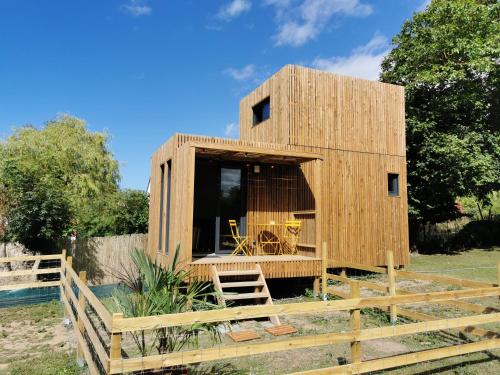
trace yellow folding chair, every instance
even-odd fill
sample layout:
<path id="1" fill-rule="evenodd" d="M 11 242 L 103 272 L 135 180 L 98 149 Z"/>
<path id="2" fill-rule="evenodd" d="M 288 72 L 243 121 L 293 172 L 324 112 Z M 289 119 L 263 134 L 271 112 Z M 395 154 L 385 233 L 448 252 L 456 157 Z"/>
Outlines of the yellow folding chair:
<path id="1" fill-rule="evenodd" d="M 284 236 L 287 247 L 292 255 L 298 254 L 297 247 L 300 233 L 301 229 L 301 220 L 287 220 L 285 223 L 285 234 Z"/>
<path id="2" fill-rule="evenodd" d="M 237 225 L 236 220 L 229 220 L 229 224 L 231 231 L 232 236 L 236 243 L 236 247 L 235 249 L 231 254 L 231 256 L 237 255 L 237 254 L 241 253 L 246 256 L 250 256 L 251 254 L 250 247 L 249 249 L 248 242 L 248 237 L 246 236 L 241 236 Z"/>

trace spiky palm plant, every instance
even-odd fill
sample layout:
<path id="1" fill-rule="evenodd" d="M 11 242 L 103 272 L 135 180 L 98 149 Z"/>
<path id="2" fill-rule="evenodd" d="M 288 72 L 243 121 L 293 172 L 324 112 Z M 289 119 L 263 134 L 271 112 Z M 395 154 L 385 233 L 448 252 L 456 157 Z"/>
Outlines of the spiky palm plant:
<path id="1" fill-rule="evenodd" d="M 127 288 L 117 289 L 113 295 L 113 299 L 117 309 L 127 317 L 149 316 L 219 308 L 219 306 L 210 302 L 210 299 L 215 300 L 215 293 L 211 291 L 210 284 L 194 281 L 186 284 L 191 272 L 182 268 L 179 261 L 179 246 L 177 246 L 172 263 L 166 268 L 162 268 L 154 262 L 143 252 L 137 249 L 132 252 L 133 270 L 128 270 L 122 273 L 121 280 Z M 134 332 L 132 336 L 139 350 L 143 356 L 148 355 L 155 345 L 160 354 L 178 351 L 187 346 L 197 347 L 199 343 L 199 335 L 204 332 L 212 342 L 218 342 L 222 339 L 215 323 L 194 323 L 188 325 L 156 329 L 153 333 L 153 339 L 148 346 L 144 331 Z"/>

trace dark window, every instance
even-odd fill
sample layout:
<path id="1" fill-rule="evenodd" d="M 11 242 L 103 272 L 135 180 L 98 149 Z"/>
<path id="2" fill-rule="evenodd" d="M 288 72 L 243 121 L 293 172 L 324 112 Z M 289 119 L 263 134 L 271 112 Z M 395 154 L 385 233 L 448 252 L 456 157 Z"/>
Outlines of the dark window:
<path id="1" fill-rule="evenodd" d="M 167 163 L 167 184 L 166 205 L 166 213 L 165 217 L 166 221 L 165 230 L 165 253 L 168 254 L 169 236 L 170 213 L 171 189 L 171 163 L 170 159 Z"/>
<path id="2" fill-rule="evenodd" d="M 158 251 L 160 253 L 162 253 L 162 248 L 163 228 L 164 198 L 164 193 L 165 171 L 165 164 L 160 165 L 161 172 L 160 170 L 161 175 L 160 180 L 160 192 L 159 213 L 159 230 Z"/>
<path id="3" fill-rule="evenodd" d="M 388 194 L 391 196 L 398 196 L 399 194 L 399 174 L 389 173 L 388 176 Z"/>
<path id="4" fill-rule="evenodd" d="M 253 125 L 256 125 L 270 118 L 270 97 L 267 97 L 267 98 L 263 100 L 257 104 L 252 107 L 253 115 Z"/>

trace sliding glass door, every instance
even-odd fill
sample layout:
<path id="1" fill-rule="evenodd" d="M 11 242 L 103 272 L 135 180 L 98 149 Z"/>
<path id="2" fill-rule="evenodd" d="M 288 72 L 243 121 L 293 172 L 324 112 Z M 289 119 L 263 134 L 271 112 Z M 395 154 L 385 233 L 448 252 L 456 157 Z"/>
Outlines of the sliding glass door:
<path id="1" fill-rule="evenodd" d="M 193 253 L 201 255 L 210 253 L 223 254 L 232 252 L 235 247 L 235 242 L 232 237 L 228 221 L 236 219 L 241 235 L 245 235 L 246 227 L 246 174 L 240 165 L 235 163 L 227 163 L 205 159 L 197 158 L 195 172 L 195 190 L 193 224 Z"/>

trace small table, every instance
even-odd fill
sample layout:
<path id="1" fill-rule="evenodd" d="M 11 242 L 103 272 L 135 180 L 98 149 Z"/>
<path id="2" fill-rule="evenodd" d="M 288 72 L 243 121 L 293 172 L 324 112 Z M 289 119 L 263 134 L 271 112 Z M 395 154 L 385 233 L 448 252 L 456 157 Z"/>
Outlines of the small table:
<path id="1" fill-rule="evenodd" d="M 272 255 L 282 255 L 283 251 L 281 237 L 281 233 L 283 230 L 283 224 L 275 223 L 264 223 L 260 224 L 254 224 L 257 228 L 257 241 L 259 248 L 259 253 L 264 254 L 269 254 L 263 249 L 270 246 L 273 250 Z"/>

